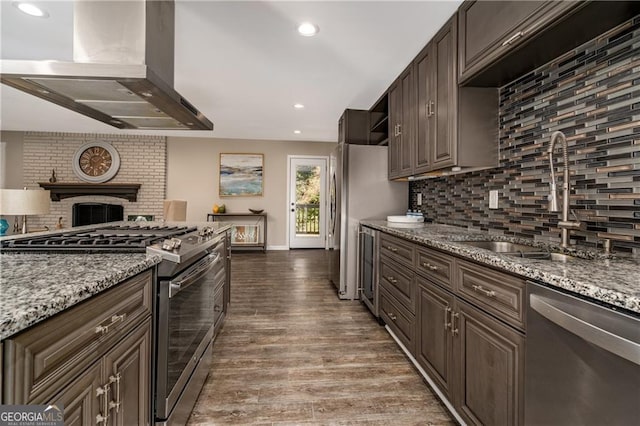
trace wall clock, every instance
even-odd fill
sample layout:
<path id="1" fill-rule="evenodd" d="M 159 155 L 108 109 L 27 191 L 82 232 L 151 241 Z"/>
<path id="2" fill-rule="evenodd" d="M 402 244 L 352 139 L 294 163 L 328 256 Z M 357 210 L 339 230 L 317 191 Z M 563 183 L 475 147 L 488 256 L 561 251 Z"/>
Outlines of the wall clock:
<path id="1" fill-rule="evenodd" d="M 108 181 L 113 178 L 117 174 L 120 164 L 120 158 L 116 149 L 109 143 L 102 141 L 93 141 L 80 146 L 75 152 L 72 165 L 74 173 L 81 179 L 87 182 L 96 183 L 103 183 Z"/>

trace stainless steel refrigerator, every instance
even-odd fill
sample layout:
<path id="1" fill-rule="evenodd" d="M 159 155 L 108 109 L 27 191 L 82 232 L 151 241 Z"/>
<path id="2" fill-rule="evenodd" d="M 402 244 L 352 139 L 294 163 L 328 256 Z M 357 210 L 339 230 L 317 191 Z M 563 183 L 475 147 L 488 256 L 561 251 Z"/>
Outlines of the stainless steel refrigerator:
<path id="1" fill-rule="evenodd" d="M 357 281 L 358 237 L 358 226 L 360 221 L 366 219 L 385 219 L 387 215 L 404 214 L 408 207 L 408 182 L 392 182 L 387 179 L 387 146 L 378 146 L 340 144 L 330 155 L 330 206 L 329 247 L 330 251 L 329 275 L 337 290 L 340 299 L 355 299 L 359 297 Z"/>

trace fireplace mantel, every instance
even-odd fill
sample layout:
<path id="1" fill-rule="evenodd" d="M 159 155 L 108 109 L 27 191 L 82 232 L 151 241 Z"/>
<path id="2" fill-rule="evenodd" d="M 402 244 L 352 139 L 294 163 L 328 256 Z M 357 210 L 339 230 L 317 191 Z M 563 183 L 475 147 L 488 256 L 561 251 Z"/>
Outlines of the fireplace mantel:
<path id="1" fill-rule="evenodd" d="M 50 196 L 52 201 L 59 201 L 66 198 L 81 196 L 108 196 L 122 198 L 132 202 L 137 202 L 137 194 L 140 188 L 141 184 L 125 183 L 104 183 L 100 184 L 86 183 L 53 183 L 39 182 L 39 186 L 46 190 L 50 190 Z"/>

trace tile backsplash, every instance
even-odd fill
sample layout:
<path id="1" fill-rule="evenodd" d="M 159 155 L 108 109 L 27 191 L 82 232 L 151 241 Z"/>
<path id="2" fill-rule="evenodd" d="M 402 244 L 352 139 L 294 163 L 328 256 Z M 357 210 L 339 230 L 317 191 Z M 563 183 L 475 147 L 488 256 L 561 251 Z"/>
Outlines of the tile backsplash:
<path id="1" fill-rule="evenodd" d="M 640 254 L 640 15 L 541 67 L 500 88 L 500 105 L 499 122 L 500 166 L 496 169 L 414 182 L 410 183 L 410 208 L 416 209 L 417 193 L 423 193 L 422 212 L 436 222 L 496 231 L 509 235 L 559 242 L 560 230 L 557 225 L 562 213 L 548 213 L 547 206 L 550 177 L 550 169 L 547 151 L 552 132 L 559 130 L 567 135 L 571 189 L 571 207 L 585 228 L 570 232 L 575 243 L 592 247 L 605 238 L 611 239 L 614 250 Z M 554 158 L 561 206 L 562 150 L 557 143 Z M 489 190 L 497 190 L 499 194 L 499 209 L 489 209 Z"/>

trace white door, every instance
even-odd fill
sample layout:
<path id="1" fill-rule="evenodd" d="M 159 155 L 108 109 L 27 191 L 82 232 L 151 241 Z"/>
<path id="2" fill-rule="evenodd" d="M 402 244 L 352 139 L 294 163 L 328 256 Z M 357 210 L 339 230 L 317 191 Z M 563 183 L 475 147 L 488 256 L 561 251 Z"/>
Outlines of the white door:
<path id="1" fill-rule="evenodd" d="M 326 157 L 303 157 L 289 156 L 289 198 L 288 202 L 289 216 L 289 248 L 325 248 L 326 242 L 326 185 L 327 163 Z"/>

